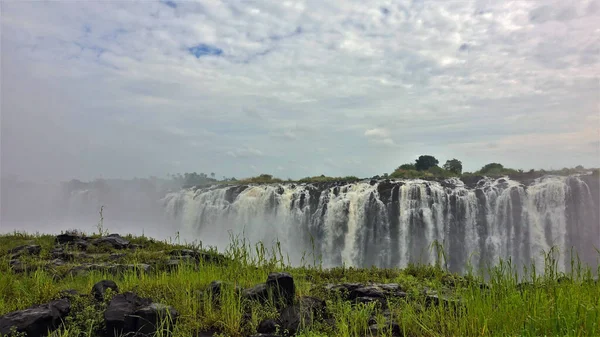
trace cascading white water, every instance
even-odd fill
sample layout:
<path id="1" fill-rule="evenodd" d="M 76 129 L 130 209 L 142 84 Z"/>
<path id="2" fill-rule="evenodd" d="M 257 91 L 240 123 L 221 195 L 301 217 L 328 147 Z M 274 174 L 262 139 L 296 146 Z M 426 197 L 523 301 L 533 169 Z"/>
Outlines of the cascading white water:
<path id="1" fill-rule="evenodd" d="M 164 200 L 166 210 L 190 235 L 223 249 L 229 242 L 230 234 L 242 234 L 251 242 L 261 241 L 268 245 L 277 239 L 293 261 L 298 262 L 303 253 L 320 254 L 324 266 L 397 266 L 404 267 L 410 263 L 437 263 L 434 241 L 443 245 L 450 268 L 460 272 L 469 264 L 477 268 L 495 264 L 501 259 L 511 259 L 518 268 L 534 261 L 539 268 L 543 264 L 542 253 L 555 246 L 564 253 L 572 246 L 579 248 L 580 232 L 597 233 L 595 218 L 590 214 L 600 209 L 591 196 L 589 186 L 577 177 L 545 177 L 533 181 L 527 186 L 507 178 L 495 179 L 483 179 L 472 189 L 457 179 L 440 182 L 417 180 L 402 180 L 388 183 L 387 191 L 382 182 L 375 183 L 361 182 L 338 186 L 330 185 L 293 184 L 249 186 L 238 193 L 231 190 L 240 187 L 217 187 L 195 190 L 185 190 L 167 195 Z M 563 255 L 558 263 L 562 268 L 566 264 Z M 600 239 L 586 239 L 596 245 Z"/>

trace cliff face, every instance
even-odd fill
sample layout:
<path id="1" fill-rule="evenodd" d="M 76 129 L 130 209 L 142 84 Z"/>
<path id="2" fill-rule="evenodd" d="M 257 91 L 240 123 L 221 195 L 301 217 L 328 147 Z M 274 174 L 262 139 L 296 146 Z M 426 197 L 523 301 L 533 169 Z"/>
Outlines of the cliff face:
<path id="1" fill-rule="evenodd" d="M 409 263 L 435 263 L 438 256 L 434 242 L 443 245 L 447 258 L 446 262 L 453 271 L 463 271 L 469 263 L 476 268 L 509 258 L 519 267 L 533 262 L 541 266 L 541 253 L 555 246 L 563 253 L 568 252 L 572 246 L 586 263 L 596 264 L 594 247 L 600 247 L 599 216 L 600 179 L 592 176 L 555 177 L 549 176 L 519 182 L 509 178 L 493 179 L 481 178 L 464 181 L 453 179 L 438 181 L 408 180 L 393 181 L 389 180 L 347 183 L 288 184 L 245 186 L 222 186 L 204 189 L 189 189 L 167 195 L 163 200 L 166 213 L 181 226 L 189 236 L 200 238 L 207 244 L 215 244 L 223 248 L 229 243 L 231 234 L 241 234 L 251 242 L 260 241 L 267 243 L 279 240 L 293 262 L 300 263 L 302 256 L 320 256 L 325 266 L 349 265 L 358 266 L 405 266 Z M 561 255 L 560 267 L 567 267 L 568 256 Z"/>
<path id="2" fill-rule="evenodd" d="M 447 265 L 454 271 L 463 271 L 468 264 L 480 268 L 510 257 L 514 265 L 523 266 L 533 262 L 541 266 L 541 254 L 556 246 L 561 251 L 560 267 L 568 268 L 571 247 L 586 263 L 596 266 L 598 255 L 594 248 L 600 248 L 600 177 L 588 175 L 566 177 L 550 176 L 517 180 L 506 178 L 494 179 L 471 177 L 464 180 L 373 180 L 354 183 L 334 182 L 309 184 L 237 185 L 185 189 L 164 195 L 153 189 L 136 186 L 114 186 L 67 190 L 63 200 L 58 192 L 49 197 L 36 189 L 16 188 L 13 194 L 5 194 L 3 188 L 2 209 L 3 228 L 15 215 L 26 214 L 28 223 L 33 221 L 50 222 L 55 231 L 60 224 L 71 222 L 65 229 L 86 224 L 93 226 L 98 222 L 100 206 L 104 205 L 105 225 L 112 230 L 125 230 L 135 233 L 148 233 L 158 227 L 163 238 L 173 237 L 178 230 L 187 241 L 202 240 L 205 245 L 214 245 L 224 250 L 235 235 L 241 235 L 252 243 L 262 241 L 268 247 L 278 239 L 293 263 L 322 260 L 324 266 L 405 266 L 410 263 L 436 263 L 439 255 L 435 248 L 437 243 L 443 246 Z M 53 203 L 47 205 L 26 196 L 32 193 Z"/>

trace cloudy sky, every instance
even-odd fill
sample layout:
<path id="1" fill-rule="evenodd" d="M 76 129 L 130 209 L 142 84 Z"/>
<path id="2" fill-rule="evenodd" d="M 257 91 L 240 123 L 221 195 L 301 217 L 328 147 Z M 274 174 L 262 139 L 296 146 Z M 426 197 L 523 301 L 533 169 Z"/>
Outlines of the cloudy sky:
<path id="1" fill-rule="evenodd" d="M 434 154 L 442 163 L 449 158 L 461 158 L 466 170 L 476 170 L 488 162 L 499 162 L 514 168 L 556 168 L 579 165 L 600 167 L 600 1 L 225 1 L 209 0 L 195 1 L 1 1 L 1 174 L 18 174 L 20 178 L 53 179 L 129 178 L 188 171 L 214 172 L 219 176 L 244 177 L 266 172 L 285 178 L 324 174 L 369 176 L 389 171 L 421 154 Z"/>

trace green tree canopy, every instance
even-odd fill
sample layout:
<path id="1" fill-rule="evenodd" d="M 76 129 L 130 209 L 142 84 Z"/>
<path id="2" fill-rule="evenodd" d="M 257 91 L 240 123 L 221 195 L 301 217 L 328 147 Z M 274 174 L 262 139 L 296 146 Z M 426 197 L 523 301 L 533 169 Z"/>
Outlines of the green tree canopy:
<path id="1" fill-rule="evenodd" d="M 416 161 L 415 166 L 416 170 L 423 171 L 425 171 L 432 167 L 438 165 L 439 161 L 434 157 L 430 155 L 421 155 Z"/>
<path id="2" fill-rule="evenodd" d="M 450 159 L 452 160 L 447 160 L 445 164 L 443 166 L 444 169 L 450 172 L 460 175 L 462 172 L 462 162 L 456 159 Z"/>
<path id="3" fill-rule="evenodd" d="M 505 167 L 501 164 L 497 163 L 489 163 L 480 169 L 479 173 L 484 174 L 488 173 L 501 172 L 504 168 Z"/>

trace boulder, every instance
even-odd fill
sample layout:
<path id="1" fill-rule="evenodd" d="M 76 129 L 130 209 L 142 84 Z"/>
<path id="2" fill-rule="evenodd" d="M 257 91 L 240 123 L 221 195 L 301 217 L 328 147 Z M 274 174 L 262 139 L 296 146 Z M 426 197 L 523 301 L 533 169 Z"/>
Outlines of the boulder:
<path id="1" fill-rule="evenodd" d="M 9 261 L 9 266 L 13 271 L 15 273 L 21 273 L 29 271 L 30 268 L 29 268 L 19 260 L 15 259 Z"/>
<path id="2" fill-rule="evenodd" d="M 71 299 L 77 297 L 82 297 L 86 295 L 84 295 L 79 293 L 77 290 L 73 289 L 68 289 L 60 291 L 59 295 L 61 299 L 62 298 Z"/>
<path id="3" fill-rule="evenodd" d="M 208 286 L 206 290 L 206 294 L 211 294 L 213 300 L 218 302 L 224 289 L 234 289 L 235 293 L 237 294 L 242 293 L 243 289 L 236 285 L 230 283 L 219 281 L 212 281 Z"/>
<path id="4" fill-rule="evenodd" d="M 380 299 L 385 297 L 384 291 L 380 287 L 373 285 L 369 286 L 366 286 L 357 288 L 349 292 L 348 299 L 350 300 L 354 300 L 361 297 L 372 298 Z"/>
<path id="5" fill-rule="evenodd" d="M 149 305 L 138 309 L 132 314 L 133 321 L 132 326 L 136 326 L 133 331 L 148 335 L 153 335 L 160 328 L 169 331 L 176 322 L 179 315 L 175 309 L 166 305 L 158 303 L 152 303 Z"/>
<path id="6" fill-rule="evenodd" d="M 295 295 L 295 286 L 293 277 L 289 273 L 283 272 L 274 272 L 269 274 L 266 283 L 267 287 L 272 290 L 277 302 L 282 302 L 286 305 L 290 305 L 294 303 Z"/>
<path id="7" fill-rule="evenodd" d="M 314 297 L 310 297 L 306 296 L 299 299 L 297 303 L 286 307 L 280 311 L 279 317 L 277 320 L 277 324 L 280 328 L 282 334 L 291 336 L 296 334 L 301 329 L 310 327 L 316 321 L 321 321 L 326 318 L 326 305 L 324 301 Z"/>
<path id="8" fill-rule="evenodd" d="M 404 336 L 403 332 L 398 323 L 394 322 L 388 322 L 385 324 L 373 324 L 369 326 L 369 331 L 372 336 L 389 336 L 400 337 Z"/>
<path id="9" fill-rule="evenodd" d="M 180 266 L 181 262 L 181 260 L 177 259 L 169 259 L 165 264 L 166 269 L 169 271 L 175 271 Z"/>
<path id="10" fill-rule="evenodd" d="M 247 300 L 259 302 L 265 304 L 269 299 L 269 289 L 266 284 L 262 283 L 253 287 L 243 290 L 242 297 Z"/>
<path id="11" fill-rule="evenodd" d="M 141 263 L 139 264 L 119 264 L 109 265 L 107 269 L 110 274 L 115 275 L 121 274 L 127 272 L 149 273 L 152 269 L 152 267 L 148 264 Z"/>
<path id="12" fill-rule="evenodd" d="M 59 248 L 55 248 L 50 251 L 51 256 L 55 259 L 59 259 L 67 261 L 70 261 L 75 260 L 75 256 L 76 255 L 71 252 L 66 252 L 65 253 L 64 248 L 60 247 Z"/>
<path id="13" fill-rule="evenodd" d="M 258 327 L 257 328 L 257 332 L 259 333 L 266 334 L 275 333 L 277 330 L 277 323 L 275 320 L 271 319 L 266 319 L 261 322 L 260 322 Z"/>
<path id="14" fill-rule="evenodd" d="M 456 308 L 461 304 L 459 300 L 446 297 L 447 296 L 441 296 L 437 294 L 429 294 L 431 295 L 426 295 L 425 300 L 425 307 L 440 306 L 442 306 L 455 309 Z"/>
<path id="15" fill-rule="evenodd" d="M 59 258 L 55 258 L 57 259 L 54 259 L 49 263 L 53 266 L 57 267 L 65 265 L 66 263 L 65 261 Z"/>
<path id="16" fill-rule="evenodd" d="M 214 253 L 204 252 L 195 250 L 187 249 L 177 249 L 170 252 L 169 255 L 180 258 L 189 257 L 194 259 L 199 262 L 201 261 L 209 263 L 223 263 L 226 259 L 225 255 Z"/>
<path id="17" fill-rule="evenodd" d="M 382 308 L 387 306 L 387 299 L 396 298 L 405 298 L 407 295 L 397 283 L 389 283 L 385 284 L 381 283 L 370 283 L 366 285 L 359 283 L 345 283 L 341 284 L 328 284 L 325 289 L 332 292 L 340 292 L 345 299 L 357 303 L 367 303 L 376 302 L 381 303 Z"/>
<path id="18" fill-rule="evenodd" d="M 79 240 L 83 240 L 83 235 L 79 233 L 73 232 L 68 232 L 56 236 L 56 239 L 55 239 L 58 244 L 65 244 L 73 242 Z"/>
<path id="19" fill-rule="evenodd" d="M 14 259 L 18 258 L 24 254 L 35 255 L 39 255 L 41 251 L 41 246 L 37 245 L 23 245 L 10 249 L 7 253 L 12 254 L 12 258 Z"/>
<path id="20" fill-rule="evenodd" d="M 69 245 L 73 246 L 81 250 L 82 250 L 86 251 L 90 244 L 86 241 L 81 239 L 79 239 L 70 243 Z"/>
<path id="21" fill-rule="evenodd" d="M 134 293 L 130 292 L 125 292 L 127 293 L 117 295 L 112 298 L 104 314 L 107 336 L 112 337 L 116 337 L 126 333 L 135 331 L 135 321 L 130 317 L 137 309 L 149 306 L 152 302 L 152 300 L 148 298 L 141 298 Z"/>
<path id="22" fill-rule="evenodd" d="M 242 294 L 245 299 L 259 302 L 263 304 L 272 299 L 279 309 L 294 303 L 295 295 L 295 286 L 293 278 L 289 273 L 283 272 L 275 272 L 269 274 L 266 283 L 257 285 L 251 288 L 245 289 Z"/>
<path id="23" fill-rule="evenodd" d="M 103 301 L 107 290 L 110 289 L 114 292 L 117 293 L 119 292 L 119 289 L 117 285 L 114 281 L 108 280 L 102 280 L 98 282 L 92 287 L 91 293 L 97 301 Z"/>
<path id="24" fill-rule="evenodd" d="M 0 335 L 8 335 L 13 327 L 18 332 L 23 332 L 30 336 L 46 336 L 48 332 L 56 329 L 66 317 L 70 311 L 71 307 L 71 302 L 67 299 L 59 299 L 46 304 L 39 305 L 22 310 L 12 312 L 0 317 Z"/>
<path id="25" fill-rule="evenodd" d="M 114 261 L 122 258 L 128 255 L 125 253 L 113 253 L 109 255 L 109 259 Z"/>
<path id="26" fill-rule="evenodd" d="M 176 270 L 181 266 L 186 264 L 190 264 L 196 266 L 197 262 L 197 260 L 193 257 L 188 255 L 184 255 L 182 256 L 174 256 L 165 263 L 165 266 L 167 270 L 172 271 Z"/>
<path id="27" fill-rule="evenodd" d="M 91 241 L 92 244 L 98 246 L 107 246 L 111 247 L 115 249 L 123 249 L 127 248 L 130 244 L 130 242 L 117 234 L 111 234 L 111 235 L 98 238 Z"/>
<path id="28" fill-rule="evenodd" d="M 74 276 L 84 275 L 91 271 L 98 271 L 110 273 L 112 275 L 118 275 L 127 272 L 149 273 L 153 268 L 147 264 L 108 264 L 104 263 L 94 264 L 85 263 L 74 267 L 68 273 Z"/>

